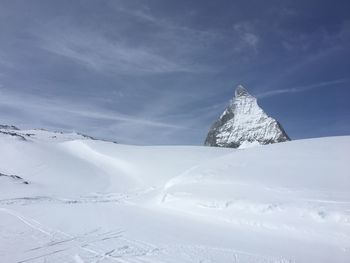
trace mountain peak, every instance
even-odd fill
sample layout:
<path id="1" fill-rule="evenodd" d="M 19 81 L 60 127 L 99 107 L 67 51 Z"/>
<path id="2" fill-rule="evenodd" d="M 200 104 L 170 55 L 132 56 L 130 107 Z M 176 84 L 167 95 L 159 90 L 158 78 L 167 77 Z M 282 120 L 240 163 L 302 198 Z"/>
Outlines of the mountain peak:
<path id="1" fill-rule="evenodd" d="M 290 139 L 281 126 L 278 121 L 268 116 L 258 104 L 256 98 L 250 95 L 246 89 L 240 85 L 236 88 L 234 98 L 219 118 L 212 126 L 209 131 L 204 145 L 211 146 L 228 147 L 237 148 L 249 144 L 268 144 L 287 141 Z"/>
<path id="2" fill-rule="evenodd" d="M 242 85 L 238 85 L 235 90 L 235 95 L 236 99 L 237 97 L 250 95 L 248 92 Z"/>

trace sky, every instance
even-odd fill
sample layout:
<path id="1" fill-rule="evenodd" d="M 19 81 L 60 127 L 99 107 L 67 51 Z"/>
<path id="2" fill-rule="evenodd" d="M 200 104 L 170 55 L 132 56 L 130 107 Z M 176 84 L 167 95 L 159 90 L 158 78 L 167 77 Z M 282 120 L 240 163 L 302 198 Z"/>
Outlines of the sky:
<path id="1" fill-rule="evenodd" d="M 271 116 L 278 120 L 292 139 L 342 135 L 350 135 L 350 4 L 349 0 L 327 1 L 269 0 L 265 1 L 205 0 L 58 0 L 0 0 L 0 124 L 9 124 L 24 128 L 43 128 L 53 130 L 81 132 L 99 138 L 117 141 L 121 143 L 147 145 L 154 144 L 179 144 L 202 145 L 209 128 L 222 112 L 233 96 L 235 87 L 241 83 L 252 95 L 257 96 L 259 105 Z"/>

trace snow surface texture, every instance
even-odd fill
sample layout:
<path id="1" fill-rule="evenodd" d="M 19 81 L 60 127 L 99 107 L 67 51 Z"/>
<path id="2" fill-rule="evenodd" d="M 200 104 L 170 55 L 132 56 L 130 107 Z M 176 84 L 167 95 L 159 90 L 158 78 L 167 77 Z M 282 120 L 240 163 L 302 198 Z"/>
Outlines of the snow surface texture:
<path id="1" fill-rule="evenodd" d="M 240 150 L 228 148 L 177 146 L 126 146 L 92 139 L 76 134 L 64 134 L 38 130 L 21 131 L 4 128 L 0 134 L 0 193 L 0 262 L 76 262 L 248 262 L 350 262 L 350 163 L 348 159 L 350 151 L 350 136 L 303 140 L 263 146 Z M 11 132 L 24 137 L 15 136 Z"/>
<path id="2" fill-rule="evenodd" d="M 211 127 L 205 141 L 205 145 L 210 146 L 214 146 L 238 148 L 243 148 L 244 145 L 256 144 L 256 143 L 265 145 L 280 142 L 289 141 L 290 139 L 279 123 L 274 119 L 268 116 L 259 106 L 256 98 L 249 94 L 243 86 L 238 86 L 235 92 L 235 97 L 216 122 Z"/>

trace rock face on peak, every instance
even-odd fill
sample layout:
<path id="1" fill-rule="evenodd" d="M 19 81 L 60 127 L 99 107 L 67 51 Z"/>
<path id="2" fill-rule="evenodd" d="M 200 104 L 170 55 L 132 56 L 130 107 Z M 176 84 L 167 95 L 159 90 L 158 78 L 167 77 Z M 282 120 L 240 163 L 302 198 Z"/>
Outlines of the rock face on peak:
<path id="1" fill-rule="evenodd" d="M 268 144 L 280 142 L 289 141 L 290 139 L 278 121 L 268 116 L 259 106 L 256 98 L 249 94 L 247 90 L 243 86 L 239 85 L 235 91 L 235 97 L 231 100 L 229 105 L 215 123 L 211 126 L 204 144 L 208 146 L 213 146 L 237 148 L 249 144 Z"/>

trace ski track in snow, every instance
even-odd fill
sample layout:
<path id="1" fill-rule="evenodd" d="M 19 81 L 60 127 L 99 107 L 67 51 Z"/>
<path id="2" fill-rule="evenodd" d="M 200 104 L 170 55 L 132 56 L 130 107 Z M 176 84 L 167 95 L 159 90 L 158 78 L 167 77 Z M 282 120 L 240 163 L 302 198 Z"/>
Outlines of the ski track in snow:
<path id="1" fill-rule="evenodd" d="M 122 203 L 133 197 L 133 195 L 131 195 L 120 193 L 110 193 L 108 194 L 99 194 L 93 195 L 83 196 L 76 198 L 58 198 L 47 196 L 28 197 L 24 197 L 5 199 L 0 200 L 0 205 L 26 205 L 44 203 L 72 204 L 97 203 Z"/>
<path id="2" fill-rule="evenodd" d="M 10 209 L 0 208 L 0 212 L 8 214 L 16 218 L 29 227 L 37 231 L 42 233 L 51 239 L 51 241 L 41 246 L 32 248 L 25 252 L 30 253 L 39 251 L 39 255 L 33 256 L 27 256 L 24 260 L 17 261 L 18 263 L 31 262 L 43 258 L 50 259 L 51 254 L 52 255 L 76 248 L 93 255 L 93 260 L 87 262 L 99 262 L 105 259 L 107 259 L 118 262 L 132 262 L 130 261 L 124 261 L 122 257 L 141 257 L 150 254 L 155 253 L 157 249 L 147 244 L 123 238 L 123 231 L 120 230 L 101 233 L 97 230 L 94 230 L 82 236 L 74 236 L 60 230 L 50 228 L 31 218 L 26 217 L 15 211 Z M 110 250 L 100 245 L 100 243 L 111 239 L 118 239 L 122 245 L 116 248 Z M 76 254 L 74 258 L 85 262 L 80 254 Z"/>
<path id="3" fill-rule="evenodd" d="M 294 262 L 283 257 L 279 258 L 270 257 L 231 249 L 226 249 L 213 247 L 181 245 L 160 247 L 143 241 L 131 240 L 123 237 L 124 231 L 118 230 L 103 232 L 99 229 L 94 229 L 82 235 L 75 236 L 63 231 L 46 226 L 32 218 L 26 217 L 14 210 L 6 208 L 0 208 L 0 212 L 10 215 L 32 229 L 45 235 L 50 240 L 39 246 L 32 247 L 23 253 L 24 258 L 17 261 L 17 263 L 34 262 L 47 262 L 63 262 L 71 262 L 72 259 L 75 262 L 150 262 L 180 262 L 194 262 L 193 258 L 201 258 L 197 262 L 216 262 L 216 256 L 224 257 L 227 262 L 246 262 L 277 263 Z M 118 246 L 111 248 L 110 244 L 105 242 L 110 240 L 117 240 Z M 69 252 L 74 250 L 74 256 Z"/>

